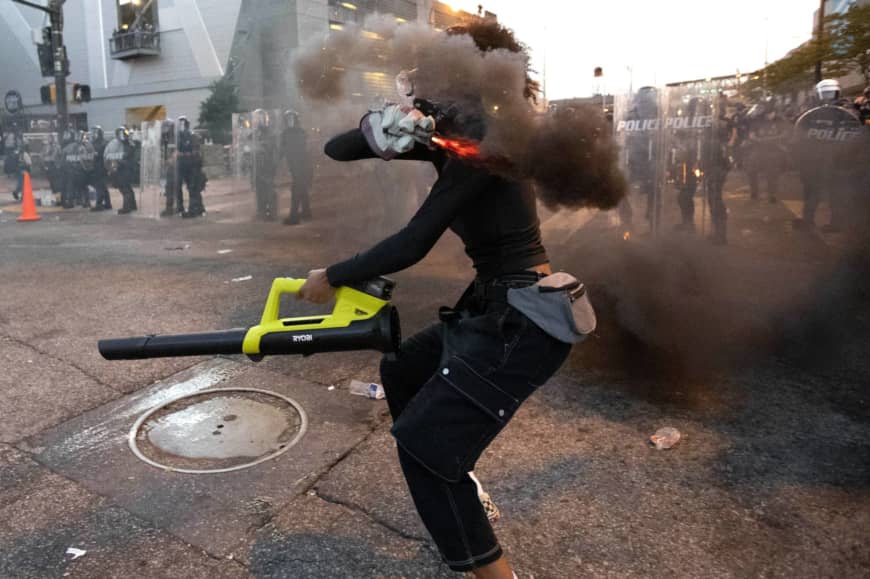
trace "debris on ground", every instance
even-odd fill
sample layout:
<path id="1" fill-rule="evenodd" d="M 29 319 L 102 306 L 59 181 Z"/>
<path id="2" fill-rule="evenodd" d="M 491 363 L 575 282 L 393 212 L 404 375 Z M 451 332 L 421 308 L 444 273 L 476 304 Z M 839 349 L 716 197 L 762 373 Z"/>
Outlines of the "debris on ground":
<path id="1" fill-rule="evenodd" d="M 253 275 L 246 275 L 248 276 L 244 276 L 231 279 L 231 282 L 241 282 L 248 281 L 253 279 Z"/>
<path id="2" fill-rule="evenodd" d="M 220 249 L 216 251 L 218 252 L 217 253 L 222 255 L 230 253 L 234 250 L 230 249 Z"/>
<path id="3" fill-rule="evenodd" d="M 382 399 L 386 397 L 382 385 L 375 383 L 363 382 L 356 380 L 351 380 L 349 388 L 350 393 L 355 395 L 364 396 L 373 399 Z"/>
<path id="4" fill-rule="evenodd" d="M 66 554 L 72 555 L 72 560 L 78 559 L 86 554 L 88 551 L 72 547 L 70 547 L 66 550 Z"/>
<path id="5" fill-rule="evenodd" d="M 671 448 L 677 444 L 681 439 L 681 433 L 676 428 L 670 427 L 664 427 L 657 430 L 654 434 L 650 436 L 650 442 L 654 445 L 657 450 L 666 450 Z"/>

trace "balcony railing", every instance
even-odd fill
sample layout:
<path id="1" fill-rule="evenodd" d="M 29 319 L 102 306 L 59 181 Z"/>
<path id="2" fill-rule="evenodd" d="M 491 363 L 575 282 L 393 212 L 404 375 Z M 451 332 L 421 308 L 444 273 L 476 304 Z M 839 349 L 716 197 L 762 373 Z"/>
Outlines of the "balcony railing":
<path id="1" fill-rule="evenodd" d="M 116 33 L 109 39 L 110 51 L 112 58 L 121 60 L 139 57 L 140 56 L 154 56 L 160 54 L 160 31 L 142 30 L 125 31 Z"/>

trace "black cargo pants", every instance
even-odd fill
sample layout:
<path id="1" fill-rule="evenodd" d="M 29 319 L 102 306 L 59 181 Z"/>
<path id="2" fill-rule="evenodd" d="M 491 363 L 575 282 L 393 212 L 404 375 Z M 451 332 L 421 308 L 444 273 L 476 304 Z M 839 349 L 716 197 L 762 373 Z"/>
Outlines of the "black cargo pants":
<path id="1" fill-rule="evenodd" d="M 455 571 L 466 571 L 492 563 L 502 555 L 501 549 L 478 497 L 475 484 L 468 475 L 483 452 L 528 397 L 557 371 L 570 351 L 570 345 L 552 338 L 504 301 L 505 291 L 502 287 L 500 300 L 476 296 L 469 290 L 456 308 L 456 319 L 436 324 L 404 341 L 395 359 L 384 358 L 381 365 L 381 375 L 394 425 L 391 432 L 396 439 L 400 463 L 417 510 L 447 564 Z"/>

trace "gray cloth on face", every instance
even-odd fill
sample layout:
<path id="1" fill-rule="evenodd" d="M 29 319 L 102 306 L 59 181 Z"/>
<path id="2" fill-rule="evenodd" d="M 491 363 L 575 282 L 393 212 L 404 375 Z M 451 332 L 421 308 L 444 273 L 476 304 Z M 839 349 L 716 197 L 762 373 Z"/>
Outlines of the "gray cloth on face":
<path id="1" fill-rule="evenodd" d="M 544 278 L 534 285 L 522 288 L 509 289 L 507 296 L 508 303 L 527 317 L 545 332 L 560 341 L 573 344 L 582 341 L 589 334 L 593 332 L 596 326 L 596 316 L 585 289 L 572 275 L 561 272 Z"/>

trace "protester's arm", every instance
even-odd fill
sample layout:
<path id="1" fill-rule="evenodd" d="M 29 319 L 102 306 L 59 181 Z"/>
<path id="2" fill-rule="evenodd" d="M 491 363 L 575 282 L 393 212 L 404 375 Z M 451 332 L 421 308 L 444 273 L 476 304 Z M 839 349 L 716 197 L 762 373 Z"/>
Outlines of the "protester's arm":
<path id="1" fill-rule="evenodd" d="M 463 205 L 471 200 L 483 187 L 485 181 L 491 177 L 483 171 L 472 168 L 452 158 L 445 166 L 426 200 L 408 224 L 400 231 L 377 244 L 369 250 L 327 268 L 327 276 L 331 286 L 338 286 L 400 271 L 420 261 L 430 250 L 455 218 Z"/>
<path id="2" fill-rule="evenodd" d="M 338 161 L 350 161 L 374 158 L 379 158 L 369 146 L 361 130 L 357 128 L 332 138 L 325 144 L 324 153 L 331 158 Z M 428 161 L 432 160 L 432 153 L 427 147 L 418 143 L 411 151 L 397 156 L 395 159 L 406 160 Z"/>

